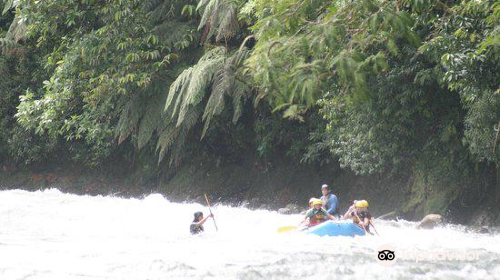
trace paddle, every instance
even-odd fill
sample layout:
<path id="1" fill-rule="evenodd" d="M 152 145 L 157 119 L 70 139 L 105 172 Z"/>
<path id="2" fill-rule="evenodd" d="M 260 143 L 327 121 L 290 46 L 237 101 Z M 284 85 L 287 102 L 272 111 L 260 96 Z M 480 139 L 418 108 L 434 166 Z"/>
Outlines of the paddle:
<path id="1" fill-rule="evenodd" d="M 212 216 L 212 217 L 216 231 L 218 231 L 217 224 L 216 226 L 215 217 L 214 219 L 213 214 L 210 207 L 211 207 L 210 204 L 207 194 L 205 194 L 205 198 L 208 206 L 209 211 Z"/>
<path id="2" fill-rule="evenodd" d="M 295 230 L 299 227 L 295 226 L 284 226 L 286 227 L 281 227 L 277 229 L 278 233 L 280 233 L 292 230 Z"/>

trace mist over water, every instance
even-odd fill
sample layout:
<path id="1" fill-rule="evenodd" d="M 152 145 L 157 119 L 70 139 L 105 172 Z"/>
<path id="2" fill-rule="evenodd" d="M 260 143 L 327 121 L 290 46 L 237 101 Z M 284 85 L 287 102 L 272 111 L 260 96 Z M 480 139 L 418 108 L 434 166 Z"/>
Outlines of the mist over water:
<path id="1" fill-rule="evenodd" d="M 398 222 L 374 221 L 380 236 L 358 237 L 321 237 L 299 233 L 278 234 L 276 230 L 280 226 L 297 225 L 303 218 L 298 215 L 281 215 L 271 211 L 246 209 L 219 205 L 213 207 L 218 229 L 217 233 L 211 219 L 206 222 L 204 234 L 193 236 L 188 231 L 195 211 L 203 211 L 206 216 L 209 209 L 199 204 L 169 202 L 167 198 L 157 194 L 150 195 L 142 199 L 128 199 L 113 197 L 96 197 L 65 194 L 55 190 L 36 192 L 12 190 L 0 192 L 0 280 L 82 280 L 87 279 L 146 280 L 175 279 L 416 279 L 500 279 L 500 236 L 497 232 L 493 234 L 478 234 L 463 226 L 449 225 L 432 230 L 417 230 L 414 223 L 403 221 Z M 479 254 L 478 260 L 415 261 L 398 259 L 393 266 L 385 267 L 376 262 L 376 249 L 383 244 L 390 244 L 396 247 L 418 250 L 432 250 L 473 251 Z"/>

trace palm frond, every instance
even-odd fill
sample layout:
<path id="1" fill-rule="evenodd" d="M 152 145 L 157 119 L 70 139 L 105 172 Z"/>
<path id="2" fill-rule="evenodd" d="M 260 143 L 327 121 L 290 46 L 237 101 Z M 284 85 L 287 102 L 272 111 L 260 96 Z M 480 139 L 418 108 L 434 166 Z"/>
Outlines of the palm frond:
<path id="1" fill-rule="evenodd" d="M 235 124 L 239 119 L 243 110 L 243 105 L 250 97 L 249 87 L 243 82 L 240 76 L 244 60 L 249 54 L 247 49 L 239 50 L 229 56 L 225 48 L 217 47 L 207 52 L 197 64 L 183 71 L 172 84 L 169 90 L 165 106 L 165 119 L 159 134 L 157 149 L 160 161 L 169 153 L 171 162 L 177 160 L 183 147 L 182 143 L 194 126 L 201 121 L 205 122 L 201 138 L 204 137 L 214 117 L 222 114 L 226 107 L 226 100 L 231 98 L 234 109 L 233 120 Z"/>
<path id="2" fill-rule="evenodd" d="M 10 9 L 15 8 L 19 5 L 19 1 L 11 0 L 4 0 L 4 8 L 2 12 L 2 15 L 6 14 Z"/>
<path id="3" fill-rule="evenodd" d="M 212 87 L 212 90 L 203 114 L 204 128 L 202 134 L 202 138 L 204 137 L 214 116 L 220 115 L 224 111 L 225 105 L 225 97 L 229 97 L 232 98 L 234 111 L 233 118 L 233 123 L 237 122 L 242 114 L 243 104 L 249 97 L 250 92 L 248 86 L 240 80 L 238 78 L 239 73 L 238 72 L 241 68 L 245 57 L 248 56 L 247 50 L 238 51 L 225 61 L 224 66 L 220 69 L 216 73 Z"/>
<path id="4" fill-rule="evenodd" d="M 208 88 L 211 84 L 215 73 L 222 65 L 225 58 L 225 49 L 221 47 L 217 47 L 206 53 L 195 66 L 189 68 L 183 71 L 170 87 L 165 106 L 165 110 L 169 112 L 172 118 L 177 119 L 177 126 L 180 126 L 184 119 L 186 113 L 189 108 L 197 105 L 203 100 Z M 175 99 L 175 104 L 173 103 Z"/>
<path id="5" fill-rule="evenodd" d="M 1 53 L 7 53 L 14 50 L 20 46 L 13 40 L 5 38 L 0 38 L 0 49 Z"/>
<path id="6" fill-rule="evenodd" d="M 24 39 L 26 35 L 27 29 L 26 22 L 22 21 L 16 16 L 12 22 L 4 38 L 0 38 L 0 53 L 11 53 L 22 52 L 23 48 L 18 42 Z M 16 0 L 10 4 L 14 7 L 18 4 Z M 9 2 L 8 2 L 5 8 L 7 8 Z M 6 12 L 8 9 L 3 11 Z"/>
<path id="7" fill-rule="evenodd" d="M 202 16 L 198 29 L 200 30 L 205 28 L 203 39 L 203 41 L 208 40 L 215 35 L 216 41 L 226 40 L 234 36 L 239 31 L 240 27 L 237 16 L 237 9 L 245 2 L 240 0 L 201 0 L 196 8 L 201 12 Z"/>
<path id="8" fill-rule="evenodd" d="M 127 99 L 126 103 L 120 115 L 119 120 L 116 127 L 115 133 L 118 139 L 118 144 L 120 144 L 128 138 L 136 128 L 140 120 L 144 106 L 141 106 L 142 101 L 139 95 L 137 94 L 128 99 L 128 97 L 123 97 L 121 102 L 124 102 L 123 99 Z"/>
<path id="9" fill-rule="evenodd" d="M 153 133 L 157 130 L 161 123 L 162 107 L 163 100 L 164 102 L 164 96 L 158 95 L 149 100 L 146 106 L 147 109 L 139 124 L 137 144 L 138 148 L 140 149 L 146 145 L 152 137 Z"/>

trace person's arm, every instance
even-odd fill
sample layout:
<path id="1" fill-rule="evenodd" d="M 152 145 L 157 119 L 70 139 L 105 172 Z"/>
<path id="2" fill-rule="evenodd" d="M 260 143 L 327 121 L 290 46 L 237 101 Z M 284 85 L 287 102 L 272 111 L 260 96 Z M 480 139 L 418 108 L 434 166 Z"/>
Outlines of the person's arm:
<path id="1" fill-rule="evenodd" d="M 328 200 L 329 204 L 329 208 L 327 210 L 329 214 L 331 214 L 335 213 L 337 208 L 338 202 L 338 198 L 334 195 L 332 194 Z"/>
<path id="2" fill-rule="evenodd" d="M 369 225 L 370 221 L 366 216 L 364 219 L 365 220 L 360 221 L 360 225 L 364 225 L 362 226 L 367 227 Z"/>
<path id="3" fill-rule="evenodd" d="M 337 220 L 337 218 L 330 214 L 326 210 L 322 208 L 322 211 L 324 215 L 328 218 L 332 220 Z"/>
<path id="4" fill-rule="evenodd" d="M 213 216 L 213 214 L 209 214 L 209 215 L 205 217 L 200 221 L 196 223 L 194 223 L 198 226 L 200 226 L 204 224 L 208 218 L 214 217 Z"/>
<path id="5" fill-rule="evenodd" d="M 328 213 L 327 212 L 327 217 L 332 220 L 338 220 L 338 218 Z"/>
<path id="6" fill-rule="evenodd" d="M 306 216 L 304 220 L 300 222 L 298 226 L 300 227 L 301 226 L 308 226 L 310 222 L 310 221 L 309 217 Z"/>
<path id="7" fill-rule="evenodd" d="M 361 224 L 366 227 L 368 227 L 370 224 L 371 219 L 371 215 L 369 214 L 367 214 L 360 223 Z"/>
<path id="8" fill-rule="evenodd" d="M 308 218 L 309 220 L 311 211 L 309 210 L 308 210 L 305 215 L 305 217 L 303 221 L 299 224 L 299 226 L 304 225 L 308 225 L 309 223 Z"/>
<path id="9" fill-rule="evenodd" d="M 351 213 L 355 210 L 355 206 L 353 203 L 352 207 L 351 205 L 345 214 L 344 213 L 343 219 L 348 220 L 346 219 L 350 219 L 352 218 Z"/>

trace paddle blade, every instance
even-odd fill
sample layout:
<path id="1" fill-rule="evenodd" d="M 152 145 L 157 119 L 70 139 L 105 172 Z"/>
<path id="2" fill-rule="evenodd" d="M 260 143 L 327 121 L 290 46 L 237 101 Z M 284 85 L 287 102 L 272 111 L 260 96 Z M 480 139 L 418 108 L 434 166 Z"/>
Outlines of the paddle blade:
<path id="1" fill-rule="evenodd" d="M 281 227 L 277 229 L 278 233 L 280 233 L 292 230 L 295 230 L 299 227 L 295 226 L 284 226 L 286 227 Z"/>

